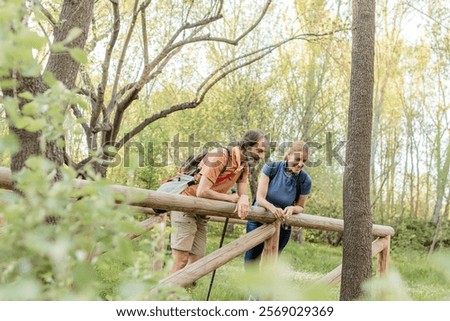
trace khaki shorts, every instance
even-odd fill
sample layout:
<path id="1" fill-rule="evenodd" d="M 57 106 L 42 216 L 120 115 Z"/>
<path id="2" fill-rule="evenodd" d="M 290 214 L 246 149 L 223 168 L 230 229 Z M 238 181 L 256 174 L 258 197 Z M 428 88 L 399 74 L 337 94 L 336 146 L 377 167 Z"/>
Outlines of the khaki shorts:
<path id="1" fill-rule="evenodd" d="M 195 255 L 202 257 L 205 255 L 206 251 L 207 229 L 207 225 L 208 219 L 204 217 L 177 211 L 171 211 L 170 215 L 172 228 L 171 235 L 171 248 L 176 250 L 189 252 Z"/>

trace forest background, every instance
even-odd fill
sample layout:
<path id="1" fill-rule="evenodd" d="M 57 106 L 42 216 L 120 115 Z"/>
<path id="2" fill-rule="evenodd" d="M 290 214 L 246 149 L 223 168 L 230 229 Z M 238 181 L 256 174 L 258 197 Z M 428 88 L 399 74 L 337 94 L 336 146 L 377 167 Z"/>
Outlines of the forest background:
<path id="1" fill-rule="evenodd" d="M 42 66 L 46 64 L 52 52 L 67 52 L 82 65 L 74 84 L 81 94 L 70 105 L 62 120 L 64 139 L 64 161 L 83 176 L 100 175 L 117 184 L 156 189 L 161 180 L 172 175 L 181 161 L 191 152 L 186 146 L 195 146 L 194 150 L 235 141 L 249 128 L 259 128 L 269 134 L 273 143 L 268 160 L 280 160 L 288 143 L 299 138 L 309 142 L 312 150 L 306 169 L 314 179 L 313 192 L 308 202 L 307 213 L 342 218 L 342 188 L 351 61 L 351 1 L 305 1 L 225 1 L 223 7 L 223 18 L 217 14 L 221 1 L 123 1 L 97 2 L 86 42 L 85 53 L 65 47 L 82 32 L 76 30 L 51 50 L 36 40 L 33 55 Z M 420 1 L 377 1 L 374 106 L 371 172 L 372 211 L 374 223 L 393 226 L 397 233 L 393 241 L 393 250 L 405 248 L 431 252 L 437 247 L 448 247 L 450 243 L 449 215 L 450 119 L 449 107 L 450 63 L 450 10 L 445 0 Z M 29 17 L 28 27 L 43 39 L 49 39 L 63 1 L 41 1 Z M 303 236 L 310 242 L 340 243 L 340 235 L 309 231 Z M 2 104 L 0 129 L 4 146 L 15 140 L 9 134 L 6 104 Z M 20 126 L 44 132 L 48 123 L 31 122 Z M 8 153 L 2 153 L 1 166 L 9 167 L 14 161 Z M 34 117 L 35 110 L 28 109 L 28 113 Z M 37 71 L 29 69 L 30 76 Z"/>

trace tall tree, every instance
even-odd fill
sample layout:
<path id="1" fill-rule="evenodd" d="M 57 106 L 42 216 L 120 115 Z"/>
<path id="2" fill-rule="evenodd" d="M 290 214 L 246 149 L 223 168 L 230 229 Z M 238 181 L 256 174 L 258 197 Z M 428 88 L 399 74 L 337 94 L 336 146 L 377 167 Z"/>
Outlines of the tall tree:
<path id="1" fill-rule="evenodd" d="M 22 128 L 11 128 L 19 137 L 23 148 L 13 161 L 14 170 L 20 169 L 29 155 L 43 153 L 60 165 L 63 161 L 81 171 L 86 164 L 90 164 L 102 175 L 106 175 L 107 160 L 149 125 L 178 111 L 196 108 L 203 102 L 207 93 L 219 82 L 230 74 L 261 59 L 289 40 L 314 38 L 319 35 L 292 34 L 283 39 L 272 37 L 259 37 L 260 43 L 256 46 L 246 43 L 249 34 L 253 33 L 270 11 L 272 0 L 266 0 L 255 7 L 254 2 L 242 0 L 235 3 L 217 0 L 171 2 L 146 0 L 97 2 L 92 0 L 64 0 L 62 6 L 50 5 L 46 0 L 38 4 L 48 23 L 33 23 L 41 27 L 43 32 L 52 36 L 54 45 L 49 47 L 47 65 L 41 71 L 50 71 L 69 89 L 74 88 L 75 80 L 86 105 L 70 104 L 73 115 L 81 124 L 85 137 L 84 156 L 76 159 L 64 151 L 62 145 L 52 141 L 43 152 L 38 142 L 40 138 L 39 132 L 31 133 Z M 39 76 L 30 78 L 14 75 L 19 81 L 19 87 L 5 93 L 11 96 L 21 92 L 40 93 L 45 92 L 48 86 Z M 235 47 L 233 55 L 221 57 L 218 67 L 205 61 L 210 43 Z M 169 102 L 156 104 L 153 97 L 169 84 L 175 91 Z M 83 72 L 78 79 L 79 59 L 73 60 L 72 56 L 81 56 L 80 51 L 67 50 L 75 48 L 87 50 L 89 59 L 83 68 Z M 134 106 L 143 106 L 147 109 L 141 119 L 133 119 L 132 126 L 127 121 L 127 116 Z M 64 42 L 73 27 L 82 32 L 75 40 Z M 66 45 L 66 50 L 60 50 L 57 43 Z M 61 106 L 62 112 L 66 111 L 66 106 Z M 59 21 L 52 14 L 59 14 Z M 153 31 L 149 38 L 149 30 Z"/>
<path id="2" fill-rule="evenodd" d="M 28 92 L 34 96 L 44 93 L 49 87 L 47 83 L 42 75 L 50 73 L 58 80 L 64 84 L 68 89 L 74 88 L 80 64 L 78 60 L 73 58 L 74 51 L 70 51 L 76 48 L 84 48 L 88 35 L 94 7 L 94 0 L 65 0 L 62 5 L 58 23 L 51 19 L 54 23 L 53 42 L 54 45 L 64 43 L 66 49 L 62 50 L 54 50 L 50 53 L 47 64 L 42 74 L 35 77 L 30 77 L 11 69 L 11 78 L 17 79 L 17 86 L 12 88 L 3 89 L 4 96 L 15 98 L 21 97 L 21 94 Z M 18 126 L 12 122 L 9 129 L 16 135 L 19 140 L 21 148 L 19 152 L 12 156 L 11 163 L 11 170 L 14 172 L 20 170 L 24 165 L 26 160 L 32 155 L 44 155 L 57 164 L 63 164 L 64 160 L 64 154 L 63 145 L 58 142 L 60 138 L 47 140 L 44 144 L 40 131 L 30 131 L 28 127 Z M 29 100 L 20 98 L 19 109 L 23 112 L 23 107 Z M 61 106 L 61 113 L 64 113 L 67 106 Z M 26 21 L 27 13 L 23 11 L 23 20 Z M 73 36 L 68 37 L 71 31 Z"/>
<path id="3" fill-rule="evenodd" d="M 342 282 L 340 294 L 340 300 L 356 300 L 363 295 L 363 283 L 371 277 L 372 269 L 371 255 L 372 227 L 372 220 L 370 198 L 370 171 L 371 137 L 373 106 L 374 69 L 375 10 L 375 0 L 354 0 L 352 4 L 353 11 L 352 36 L 352 60 L 350 90 L 350 99 L 348 119 L 348 140 L 346 152 L 346 165 L 344 175 L 344 191 L 343 195 L 344 215 L 343 253 L 342 268 Z"/>

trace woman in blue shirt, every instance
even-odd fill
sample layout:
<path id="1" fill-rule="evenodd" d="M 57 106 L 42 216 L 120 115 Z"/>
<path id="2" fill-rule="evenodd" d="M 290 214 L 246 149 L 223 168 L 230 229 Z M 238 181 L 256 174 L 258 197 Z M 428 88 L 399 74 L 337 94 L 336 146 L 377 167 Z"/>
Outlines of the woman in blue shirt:
<path id="1" fill-rule="evenodd" d="M 310 193 L 312 184 L 311 178 L 307 172 L 303 170 L 304 165 L 308 158 L 308 147 L 303 141 L 295 141 L 287 152 L 283 161 L 269 163 L 264 166 L 259 180 L 256 198 L 256 205 L 266 208 L 269 211 L 278 219 L 282 221 L 294 214 L 298 214 L 303 212 L 307 198 Z M 262 243 L 247 251 L 244 258 L 245 263 L 250 263 L 258 260 L 264 248 L 264 243 Z M 283 224 L 280 229 L 279 246 L 279 254 L 288 243 L 291 233 L 291 227 Z M 246 225 L 247 233 L 264 224 L 256 221 L 249 220 Z"/>

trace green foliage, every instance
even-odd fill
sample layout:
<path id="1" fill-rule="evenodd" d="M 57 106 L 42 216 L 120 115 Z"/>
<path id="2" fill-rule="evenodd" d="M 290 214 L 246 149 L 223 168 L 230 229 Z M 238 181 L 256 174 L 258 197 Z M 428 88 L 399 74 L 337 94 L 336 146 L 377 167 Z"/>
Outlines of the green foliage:
<path id="1" fill-rule="evenodd" d="M 307 169 L 313 180 L 313 187 L 312 192 L 306 204 L 305 213 L 328 217 L 342 219 L 343 215 L 342 192 L 342 178 L 340 173 L 333 171 L 333 168 L 323 164 L 316 168 Z M 303 237 L 306 242 L 311 243 L 323 243 L 335 246 L 340 244 L 342 233 L 336 232 L 316 230 L 314 229 L 303 229 Z"/>
<path id="2" fill-rule="evenodd" d="M 366 289 L 369 293 L 365 299 L 374 300 L 424 300 L 428 301 L 435 300 L 448 300 L 450 297 L 450 277 L 448 270 L 450 255 L 450 251 L 439 251 L 430 257 L 426 257 L 425 252 L 406 250 L 400 253 L 393 253 L 388 274 L 380 278 L 374 278 L 366 285 Z"/>
<path id="3" fill-rule="evenodd" d="M 151 290 L 166 271 L 159 274 L 147 271 L 146 277 L 138 278 L 138 272 L 151 265 L 152 260 L 158 258 L 157 252 L 152 256 L 137 249 L 140 244 L 152 244 L 145 240 L 135 244 L 123 237 L 126 233 L 140 231 L 135 213 L 124 205 L 116 207 L 116 203 L 124 198 L 113 192 L 106 181 L 97 181 L 77 189 L 72 188 L 75 172 L 69 169 L 63 169 L 63 179 L 54 183 L 56 169 L 52 163 L 40 158 L 30 158 L 27 162 L 27 168 L 18 173 L 15 177 L 20 194 L 2 190 L 1 197 L 2 209 L 0 213 L 0 219 L 6 223 L 0 230 L 0 300 L 92 300 L 105 299 L 116 300 L 160 298 L 159 294 L 151 294 Z M 131 282 L 142 289 L 138 292 L 121 290 Z M 50 218 L 56 220 L 56 224 L 45 223 Z"/>
<path id="4" fill-rule="evenodd" d="M 328 273 L 341 264 L 342 256 L 342 248 L 319 244 L 313 244 L 306 242 L 300 244 L 290 241 L 280 257 L 280 265 L 263 271 L 252 271 L 250 275 L 244 271 L 243 256 L 239 256 L 226 265 L 217 270 L 210 298 L 213 301 L 248 300 L 249 294 L 258 295 L 276 300 L 288 300 L 335 301 L 339 299 L 339 285 L 331 287 L 315 283 Z M 362 300 L 387 300 L 391 301 L 404 300 L 416 300 L 420 301 L 435 300 L 448 300 L 450 296 L 450 275 L 448 270 L 450 255 L 449 251 L 440 251 L 428 259 L 425 253 L 413 250 L 393 251 L 390 258 L 389 273 L 382 277 L 376 276 L 376 258 L 372 259 L 375 267 L 373 279 L 365 285 L 367 296 Z M 193 300 L 205 300 L 211 276 L 208 275 L 198 280 L 195 287 L 188 289 L 188 293 Z M 208 253 L 217 249 L 223 224 L 213 222 L 208 244 Z M 235 232 L 227 234 L 224 245 L 245 233 L 242 226 L 235 226 Z"/>
<path id="5" fill-rule="evenodd" d="M 429 249 L 433 241 L 433 238 L 436 232 L 436 225 L 431 222 L 419 219 L 410 219 L 402 222 L 399 226 L 395 227 L 396 233 L 392 239 L 393 249 L 401 251 L 408 249 L 413 249 L 421 251 Z M 437 248 L 442 247 L 448 247 L 450 244 L 450 237 L 449 220 L 442 223 L 440 236 L 436 246 Z"/>
<path id="6" fill-rule="evenodd" d="M 111 300 L 164 299 L 178 293 L 179 289 L 168 288 L 163 291 L 150 291 L 167 273 L 166 268 L 155 274 L 151 268 L 155 260 L 163 260 L 165 252 L 157 246 L 161 232 L 147 233 L 150 238 L 143 238 L 133 242 L 126 238 L 126 234 L 143 232 L 138 224 L 140 216 L 127 205 L 127 201 L 139 199 L 139 195 L 124 196 L 112 191 L 109 181 L 98 179 L 76 188 L 74 182 L 77 173 L 71 168 L 57 168 L 55 164 L 42 157 L 31 156 L 27 159 L 24 168 L 13 176 L 15 192 L 0 189 L 0 300 Z M 0 97 L 0 103 L 8 115 L 8 119 L 15 127 L 39 133 L 42 152 L 49 141 L 56 141 L 62 147 L 63 123 L 66 115 L 60 108 L 72 104 L 82 105 L 73 91 L 68 90 L 50 74 L 43 74 L 42 78 L 48 88 L 44 93 L 34 95 L 29 92 L 21 92 L 13 98 Z M 45 43 L 38 35 L 27 30 L 22 22 L 26 13 L 25 1 L 0 1 L 0 77 L 9 77 L 11 72 L 18 72 L 25 76 L 38 76 L 41 67 L 31 50 L 38 49 Z M 11 135 L 0 138 L 0 154 L 13 154 L 19 149 L 17 138 Z M 64 46 L 78 36 L 80 30 L 72 30 L 64 41 L 58 45 L 60 50 L 67 50 Z M 3 90 L 18 86 L 14 81 L 2 81 L 0 85 Z M 83 63 L 84 55 L 78 51 L 70 51 L 73 57 Z M 19 111 L 19 98 L 26 102 Z"/>
<path id="7" fill-rule="evenodd" d="M 4 88 L 13 88 L 16 84 L 14 80 L 10 78 L 1 78 L 9 75 L 11 70 L 18 71 L 27 77 L 39 76 L 40 68 L 33 58 L 32 49 L 40 50 L 46 43 L 46 39 L 31 31 L 21 22 L 25 14 L 26 6 L 24 0 L 17 0 L 15 1 L 0 1 L 0 48 L 3 48 L 0 52 L 0 87 Z"/>

